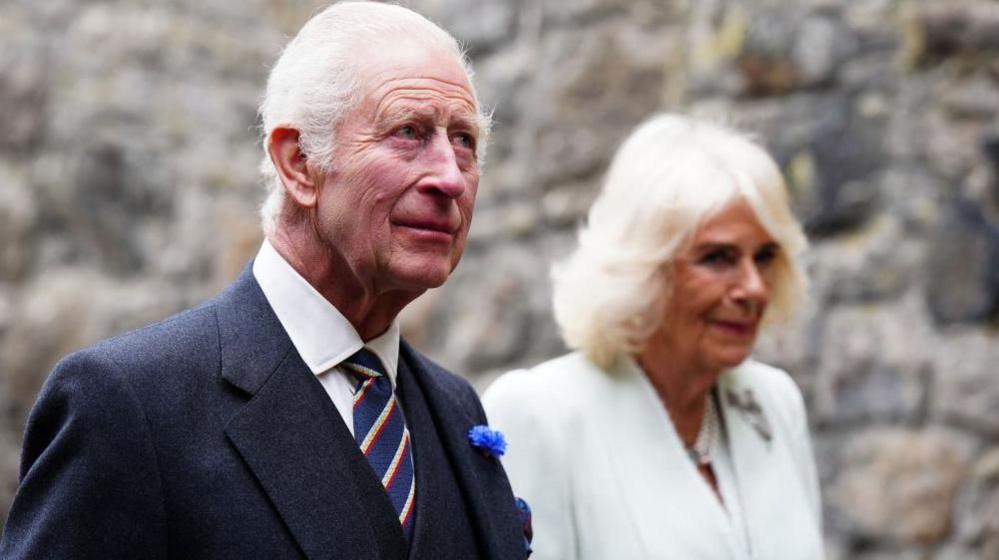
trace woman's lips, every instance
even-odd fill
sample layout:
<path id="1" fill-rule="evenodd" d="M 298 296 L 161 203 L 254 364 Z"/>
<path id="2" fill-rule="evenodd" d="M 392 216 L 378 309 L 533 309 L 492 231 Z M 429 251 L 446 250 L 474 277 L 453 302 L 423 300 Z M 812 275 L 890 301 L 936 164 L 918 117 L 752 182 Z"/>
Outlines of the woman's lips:
<path id="1" fill-rule="evenodd" d="M 711 323 L 726 333 L 741 337 L 747 337 L 753 335 L 756 329 L 756 322 L 748 321 L 738 321 L 712 320 Z"/>

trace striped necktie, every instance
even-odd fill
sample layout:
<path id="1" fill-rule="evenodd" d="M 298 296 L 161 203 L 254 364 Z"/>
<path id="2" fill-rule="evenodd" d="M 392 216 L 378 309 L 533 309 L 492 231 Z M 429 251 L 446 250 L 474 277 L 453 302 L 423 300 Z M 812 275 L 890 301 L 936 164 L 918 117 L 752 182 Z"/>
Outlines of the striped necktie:
<path id="1" fill-rule="evenodd" d="M 391 381 L 386 374 L 379 358 L 368 349 L 363 348 L 340 364 L 355 374 L 358 381 L 353 401 L 354 436 L 359 446 L 375 473 L 380 479 L 396 512 L 408 542 L 412 541 L 415 504 L 415 481 L 409 433 L 401 410 L 393 392 Z"/>

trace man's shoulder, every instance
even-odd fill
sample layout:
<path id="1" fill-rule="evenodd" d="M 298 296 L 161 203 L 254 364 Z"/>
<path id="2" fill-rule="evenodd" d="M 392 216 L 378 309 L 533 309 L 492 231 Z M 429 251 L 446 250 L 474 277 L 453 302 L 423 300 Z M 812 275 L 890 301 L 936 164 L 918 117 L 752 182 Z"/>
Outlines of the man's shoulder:
<path id="1" fill-rule="evenodd" d="M 166 358 L 172 355 L 181 355 L 195 348 L 217 341 L 217 329 L 213 300 L 179 312 L 155 323 L 105 339 L 68 355 L 63 361 L 101 361 L 108 360 L 117 363 L 128 363 L 134 361 L 148 362 Z"/>
<path id="2" fill-rule="evenodd" d="M 478 398 L 471 384 L 464 378 L 452 372 L 409 345 L 405 340 L 400 340 L 401 357 L 409 362 L 409 366 L 419 370 L 436 387 L 457 398 L 466 398 L 473 397 L 477 403 Z"/>
<path id="3" fill-rule="evenodd" d="M 203 356 L 208 349 L 218 348 L 220 333 L 219 308 L 223 306 L 232 307 L 232 303 L 238 304 L 235 294 L 245 292 L 245 274 L 222 293 L 193 307 L 187 308 L 154 323 L 107 338 L 73 353 L 64 358 L 61 363 L 84 362 L 94 364 L 113 364 L 130 369 L 141 369 L 145 366 L 169 365 L 173 363 L 181 364 Z"/>
<path id="4" fill-rule="evenodd" d="M 41 396 L 53 391 L 82 391 L 97 399 L 112 386 L 129 386 L 139 391 L 164 384 L 182 384 L 185 377 L 210 369 L 218 360 L 218 354 L 210 349 L 218 347 L 216 322 L 211 305 L 203 305 L 182 311 L 156 323 L 103 340 L 68 355 L 58 362 L 46 381 Z"/>

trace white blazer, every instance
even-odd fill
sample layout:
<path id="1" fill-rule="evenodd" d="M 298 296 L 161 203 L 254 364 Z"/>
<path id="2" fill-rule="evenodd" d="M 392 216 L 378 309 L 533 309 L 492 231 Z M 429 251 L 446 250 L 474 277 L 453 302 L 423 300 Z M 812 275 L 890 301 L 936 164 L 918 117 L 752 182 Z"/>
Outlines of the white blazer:
<path id="1" fill-rule="evenodd" d="M 729 522 L 728 514 L 691 463 L 665 409 L 643 371 L 633 360 L 624 360 L 615 372 L 605 372 L 577 353 L 501 376 L 486 392 L 483 401 L 492 426 L 505 434 L 509 448 L 502 460 L 516 494 L 527 500 L 533 511 L 535 560 L 726 559 L 805 560 L 823 557 L 820 496 L 801 393 L 786 372 L 751 360 L 722 374 L 718 382 L 719 403 L 728 443 L 728 460 L 738 499 L 725 507 L 738 507 L 745 525 Z"/>

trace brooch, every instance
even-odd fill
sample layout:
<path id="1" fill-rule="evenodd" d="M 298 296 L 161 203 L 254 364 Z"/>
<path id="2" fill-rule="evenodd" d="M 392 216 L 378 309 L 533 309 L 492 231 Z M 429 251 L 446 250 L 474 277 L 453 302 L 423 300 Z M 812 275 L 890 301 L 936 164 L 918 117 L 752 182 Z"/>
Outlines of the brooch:
<path id="1" fill-rule="evenodd" d="M 507 444 L 503 435 L 500 431 L 490 429 L 487 425 L 475 425 L 468 431 L 467 436 L 469 443 L 486 457 L 499 458 L 505 453 Z"/>
<path id="2" fill-rule="evenodd" d="M 747 389 L 743 390 L 741 395 L 731 388 L 726 391 L 726 397 L 730 405 L 741 413 L 751 425 L 765 441 L 769 442 L 772 438 L 772 428 L 762 409 L 751 390 Z"/>

